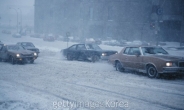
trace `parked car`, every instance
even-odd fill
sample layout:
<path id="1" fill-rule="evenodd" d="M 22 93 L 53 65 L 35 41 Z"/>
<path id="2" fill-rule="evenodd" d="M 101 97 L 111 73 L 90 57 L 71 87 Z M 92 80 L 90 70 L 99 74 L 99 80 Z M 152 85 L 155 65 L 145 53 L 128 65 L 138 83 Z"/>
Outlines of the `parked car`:
<path id="1" fill-rule="evenodd" d="M 16 34 L 12 34 L 12 37 L 17 38 L 21 38 L 21 35 L 18 33 L 14 33 Z"/>
<path id="2" fill-rule="evenodd" d="M 17 45 L 22 46 L 24 49 L 36 52 L 38 55 L 40 53 L 39 49 L 35 47 L 33 43 L 29 42 L 18 42 Z"/>
<path id="3" fill-rule="evenodd" d="M 46 41 L 51 41 L 49 42 L 55 41 L 55 37 L 51 34 L 44 36 L 43 40 Z"/>
<path id="4" fill-rule="evenodd" d="M 30 36 L 30 37 L 37 38 L 41 38 L 41 34 L 36 33 L 32 33 Z"/>
<path id="5" fill-rule="evenodd" d="M 120 42 L 116 40 L 110 40 L 103 43 L 106 45 L 115 46 L 119 46 L 120 44 Z"/>
<path id="6" fill-rule="evenodd" d="M 35 52 L 23 49 L 21 46 L 15 45 L 8 45 L 0 44 L 0 61 L 8 61 L 12 63 L 12 64 L 19 63 L 17 62 L 25 63 L 30 62 L 28 63 L 33 63 L 36 58 L 37 60 L 37 53 Z"/>
<path id="7" fill-rule="evenodd" d="M 11 34 L 11 31 L 9 30 L 2 30 L 2 33 L 5 34 Z"/>
<path id="8" fill-rule="evenodd" d="M 121 52 L 118 54 L 117 54 L 110 56 L 109 61 L 109 62 L 115 66 L 116 70 L 120 71 L 124 71 L 126 69 L 134 70 L 140 72 L 147 73 L 147 75 L 151 78 L 155 78 L 160 76 L 160 74 L 167 74 L 178 75 L 184 74 L 184 58 L 180 57 L 177 57 L 169 55 L 168 52 L 161 47 L 153 46 L 128 46 L 124 48 L 123 48 Z"/>
<path id="9" fill-rule="evenodd" d="M 61 51 L 62 53 L 63 51 L 63 55 L 69 60 L 86 60 L 94 62 L 98 61 L 100 59 L 107 60 L 110 55 L 118 53 L 116 52 L 118 51 L 108 50 L 102 50 L 98 45 L 94 44 L 75 44 Z"/>

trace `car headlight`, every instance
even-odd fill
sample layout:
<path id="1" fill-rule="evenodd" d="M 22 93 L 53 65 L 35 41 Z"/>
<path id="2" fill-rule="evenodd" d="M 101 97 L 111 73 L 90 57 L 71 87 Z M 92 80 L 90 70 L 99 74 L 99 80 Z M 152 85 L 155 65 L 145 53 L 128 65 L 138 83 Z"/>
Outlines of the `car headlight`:
<path id="1" fill-rule="evenodd" d="M 20 57 L 20 54 L 16 54 L 16 57 Z"/>
<path id="2" fill-rule="evenodd" d="M 106 56 L 106 53 L 102 53 L 102 56 Z"/>
<path id="3" fill-rule="evenodd" d="M 170 62 L 167 62 L 166 65 L 168 67 L 172 66 L 174 64 Z"/>
<path id="4" fill-rule="evenodd" d="M 37 56 L 37 53 L 34 53 L 34 56 Z"/>

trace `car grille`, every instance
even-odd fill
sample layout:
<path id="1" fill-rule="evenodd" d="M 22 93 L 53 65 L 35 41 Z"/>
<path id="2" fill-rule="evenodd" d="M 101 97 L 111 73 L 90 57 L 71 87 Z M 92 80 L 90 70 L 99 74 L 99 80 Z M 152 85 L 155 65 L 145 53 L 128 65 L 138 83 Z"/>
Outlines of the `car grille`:
<path id="1" fill-rule="evenodd" d="M 32 57 L 32 54 L 24 54 L 21 56 L 28 57 Z"/>
<path id="2" fill-rule="evenodd" d="M 179 67 L 184 67 L 184 62 L 179 62 Z"/>
<path id="3" fill-rule="evenodd" d="M 28 49 L 32 51 L 36 51 L 36 49 Z"/>

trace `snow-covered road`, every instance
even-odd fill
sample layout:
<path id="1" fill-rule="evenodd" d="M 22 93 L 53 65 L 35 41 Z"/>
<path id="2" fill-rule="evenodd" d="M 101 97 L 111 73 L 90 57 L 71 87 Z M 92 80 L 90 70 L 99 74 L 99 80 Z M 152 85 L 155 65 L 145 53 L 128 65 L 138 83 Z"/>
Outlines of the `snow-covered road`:
<path id="1" fill-rule="evenodd" d="M 27 64 L 23 65 L 19 64 L 13 65 L 9 63 L 5 62 L 0 62 L 0 110 L 55 110 L 70 109 L 79 110 L 84 109 L 113 110 L 111 109 L 121 110 L 125 109 L 130 110 L 173 110 L 177 110 L 184 109 L 184 79 L 175 79 L 171 80 L 163 79 L 151 79 L 146 76 L 125 72 L 127 73 L 121 73 L 115 70 L 112 66 L 105 62 L 94 63 L 78 61 L 68 61 L 60 55 L 59 51 L 66 47 L 66 43 L 57 41 L 55 42 L 44 42 L 43 40 L 34 38 L 27 37 L 19 39 L 16 39 L 8 36 L 6 37 L 0 37 L 0 41 L 1 40 L 6 43 L 15 43 L 19 41 L 31 41 L 42 50 L 39 57 L 34 64 Z M 114 49 L 120 51 L 121 47 L 114 47 L 102 45 L 101 47 L 105 49 Z M 69 43 L 70 45 L 73 43 Z"/>

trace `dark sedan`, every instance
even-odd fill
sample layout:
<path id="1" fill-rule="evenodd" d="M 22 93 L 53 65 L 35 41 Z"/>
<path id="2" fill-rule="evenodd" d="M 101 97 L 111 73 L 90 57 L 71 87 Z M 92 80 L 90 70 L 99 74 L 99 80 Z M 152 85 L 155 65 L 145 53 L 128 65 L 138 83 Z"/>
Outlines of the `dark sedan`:
<path id="1" fill-rule="evenodd" d="M 36 58 L 37 60 L 37 53 L 36 53 L 32 51 L 26 50 L 20 46 L 16 45 L 8 45 L 0 44 L 0 61 L 8 61 L 12 63 L 12 64 L 19 63 L 17 62 L 25 63 L 30 62 L 28 63 L 33 63 Z"/>
<path id="2" fill-rule="evenodd" d="M 63 50 L 62 51 L 64 56 L 69 60 L 83 60 L 95 62 L 99 60 L 100 59 L 107 60 L 110 55 L 117 54 L 117 51 L 109 50 L 102 50 L 98 45 L 94 44 L 75 44 Z"/>
<path id="3" fill-rule="evenodd" d="M 38 55 L 40 53 L 39 49 L 35 47 L 33 43 L 29 42 L 18 42 L 17 45 L 19 45 L 23 47 L 24 49 L 36 52 Z"/>

